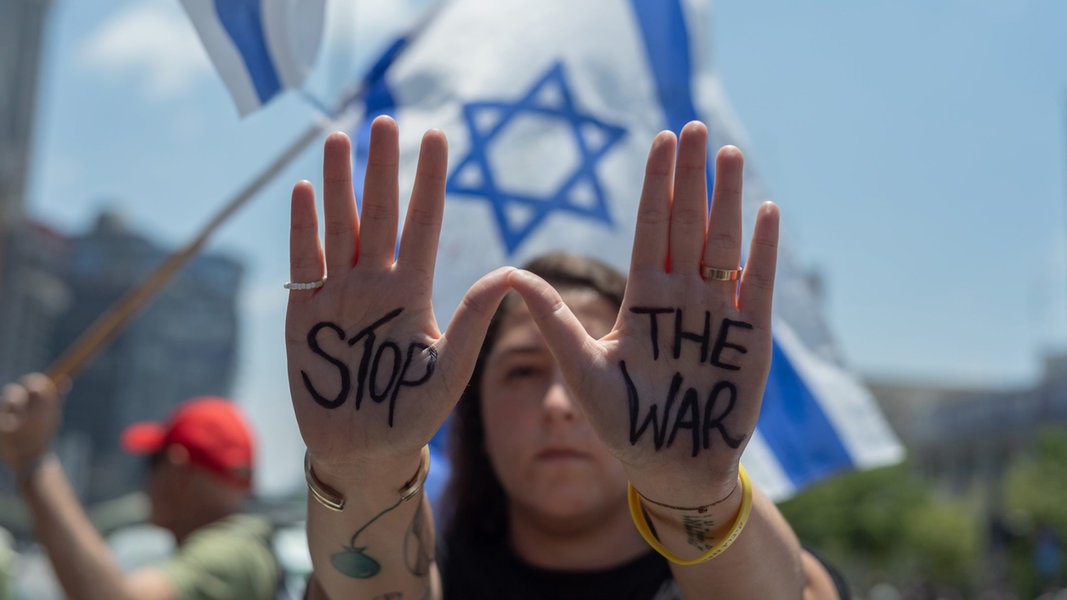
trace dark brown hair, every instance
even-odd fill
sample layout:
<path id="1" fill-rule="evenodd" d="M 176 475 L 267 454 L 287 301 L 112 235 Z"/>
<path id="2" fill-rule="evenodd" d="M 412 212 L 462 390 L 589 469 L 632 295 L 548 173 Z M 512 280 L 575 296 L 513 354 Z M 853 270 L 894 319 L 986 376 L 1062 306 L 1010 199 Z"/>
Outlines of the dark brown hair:
<path id="1" fill-rule="evenodd" d="M 487 357 L 500 334 L 500 325 L 510 306 L 522 300 L 512 291 L 504 300 L 492 320 L 482 345 L 470 382 L 452 414 L 448 440 L 452 474 L 444 495 L 445 532 L 450 535 L 464 536 L 474 541 L 494 541 L 504 539 L 507 527 L 507 503 L 504 491 L 492 467 L 485 449 L 485 433 L 481 410 L 481 382 Z M 608 264 L 586 256 L 562 252 L 541 255 L 522 267 L 540 276 L 559 291 L 590 290 L 597 292 L 617 308 L 621 307 L 626 281 L 624 275 Z"/>

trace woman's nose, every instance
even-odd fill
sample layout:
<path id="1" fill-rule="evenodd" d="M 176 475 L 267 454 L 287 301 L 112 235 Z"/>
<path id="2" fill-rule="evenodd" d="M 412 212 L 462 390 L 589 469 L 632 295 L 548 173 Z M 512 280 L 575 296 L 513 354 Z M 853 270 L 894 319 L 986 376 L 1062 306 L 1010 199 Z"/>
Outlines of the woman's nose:
<path id="1" fill-rule="evenodd" d="M 556 376 L 546 391 L 545 397 L 543 401 L 543 408 L 547 417 L 551 420 L 570 420 L 576 417 L 577 407 L 569 389 L 563 380 L 561 376 Z"/>

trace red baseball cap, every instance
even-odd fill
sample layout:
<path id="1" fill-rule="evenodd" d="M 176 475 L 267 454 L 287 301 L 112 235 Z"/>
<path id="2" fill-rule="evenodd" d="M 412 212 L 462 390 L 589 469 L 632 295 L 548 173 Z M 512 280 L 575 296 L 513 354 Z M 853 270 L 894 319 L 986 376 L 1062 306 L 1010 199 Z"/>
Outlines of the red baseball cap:
<path id="1" fill-rule="evenodd" d="M 162 451 L 174 443 L 186 448 L 189 453 L 190 461 L 243 490 L 251 489 L 254 452 L 254 443 L 251 429 L 239 408 L 231 401 L 218 397 L 196 397 L 183 402 L 165 423 L 149 422 L 134 423 L 124 430 L 121 440 L 123 448 L 128 452 L 136 454 L 152 454 Z"/>

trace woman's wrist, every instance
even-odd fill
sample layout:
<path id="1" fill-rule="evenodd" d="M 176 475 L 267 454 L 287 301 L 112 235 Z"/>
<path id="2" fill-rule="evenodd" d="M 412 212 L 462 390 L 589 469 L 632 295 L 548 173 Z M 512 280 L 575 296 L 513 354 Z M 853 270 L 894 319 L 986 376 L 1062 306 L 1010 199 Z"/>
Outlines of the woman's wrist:
<path id="1" fill-rule="evenodd" d="M 648 543 L 658 552 L 676 564 L 689 565 L 710 560 L 725 552 L 741 533 L 747 523 L 752 506 L 753 496 L 752 485 L 742 467 L 739 471 L 736 487 L 728 495 L 707 504 L 687 506 L 649 500 L 630 483 L 628 494 L 628 501 L 635 526 Z"/>
<path id="2" fill-rule="evenodd" d="M 38 453 L 27 459 L 22 460 L 16 469 L 14 468 L 15 480 L 19 485 L 28 485 L 46 465 L 59 460 L 57 456 L 50 448 Z"/>
<path id="3" fill-rule="evenodd" d="M 419 484 L 425 479 L 429 466 L 428 447 L 410 456 L 406 454 L 387 458 L 362 460 L 354 462 L 319 462 L 309 450 L 305 455 L 305 475 L 310 495 L 326 507 L 334 506 L 333 510 L 337 510 L 349 503 L 377 503 L 395 501 L 403 494 L 410 493 L 412 486 Z"/>
<path id="4" fill-rule="evenodd" d="M 627 466 L 625 470 L 627 478 L 635 489 L 652 504 L 686 508 L 694 508 L 715 505 L 717 509 L 722 509 L 724 504 L 738 505 L 736 497 L 740 488 L 739 483 L 739 464 L 734 464 L 732 468 L 725 470 L 719 475 L 711 477 L 706 474 L 712 469 L 701 469 L 695 475 L 692 469 L 672 469 L 668 467 L 644 468 L 639 469 Z"/>
<path id="5" fill-rule="evenodd" d="M 724 492 L 720 485 L 702 493 L 695 493 L 691 490 L 683 495 L 672 495 L 663 488 L 650 488 L 640 487 L 638 483 L 630 482 L 631 494 L 635 494 L 643 510 L 657 526 L 682 531 L 690 530 L 698 520 L 708 536 L 713 536 L 729 527 L 729 523 L 738 512 L 742 503 L 742 488 L 740 476 L 736 475 L 733 481 L 733 485 Z M 654 490 L 646 493 L 647 489 Z"/>

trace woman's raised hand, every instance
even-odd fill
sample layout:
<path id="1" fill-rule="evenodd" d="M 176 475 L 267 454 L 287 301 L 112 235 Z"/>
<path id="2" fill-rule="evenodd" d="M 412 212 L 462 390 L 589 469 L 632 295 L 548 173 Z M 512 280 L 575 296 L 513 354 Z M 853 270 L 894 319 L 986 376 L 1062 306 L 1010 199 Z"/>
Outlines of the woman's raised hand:
<path id="1" fill-rule="evenodd" d="M 553 288 L 532 274 L 516 271 L 509 279 L 523 296 L 559 363 L 569 385 L 600 437 L 625 465 L 636 489 L 682 506 L 699 506 L 736 488 L 738 461 L 756 425 L 771 358 L 771 307 L 778 233 L 778 209 L 769 202 L 760 207 L 745 269 L 740 271 L 742 228 L 742 154 L 736 147 L 723 147 L 716 156 L 713 198 L 709 216 L 706 165 L 708 136 L 706 126 L 697 122 L 686 124 L 678 140 L 668 131 L 656 136 L 648 156 L 625 298 L 613 330 L 599 341 L 590 338 Z"/>
<path id="2" fill-rule="evenodd" d="M 507 269 L 499 269 L 478 280 L 461 303 L 445 335 L 440 332 L 431 305 L 433 274 L 443 211 L 447 165 L 447 143 L 441 131 L 428 131 L 423 138 L 417 172 L 401 239 L 397 246 L 399 140 L 395 121 L 383 116 L 373 121 L 361 213 L 357 213 L 352 178 L 350 140 L 342 133 L 334 133 L 325 142 L 323 175 L 325 247 L 321 244 L 313 185 L 303 180 L 293 188 L 290 244 L 291 280 L 298 283 L 326 282 L 319 288 L 291 290 L 286 319 L 286 342 L 290 391 L 301 434 L 316 468 L 389 463 L 390 459 L 415 456 L 435 433 L 466 386 L 489 319 L 506 290 Z"/>

